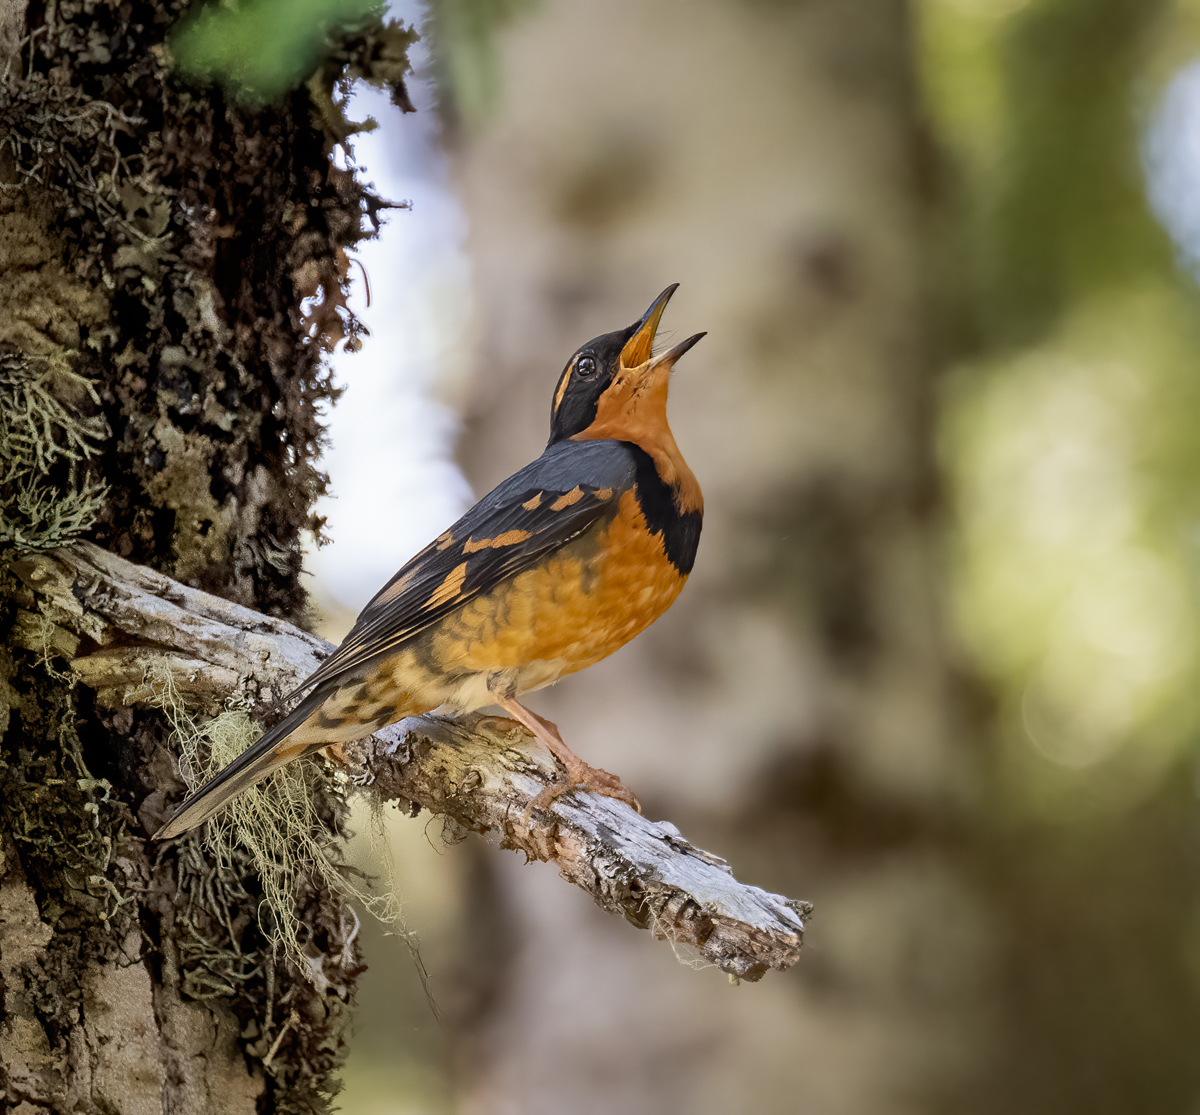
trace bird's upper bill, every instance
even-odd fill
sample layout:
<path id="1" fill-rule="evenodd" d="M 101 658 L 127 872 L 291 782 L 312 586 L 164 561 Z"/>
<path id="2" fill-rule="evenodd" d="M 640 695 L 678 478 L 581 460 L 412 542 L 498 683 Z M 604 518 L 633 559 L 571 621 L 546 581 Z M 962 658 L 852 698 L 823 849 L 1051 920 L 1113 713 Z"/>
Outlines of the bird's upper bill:
<path id="1" fill-rule="evenodd" d="M 677 282 L 665 289 L 655 300 L 640 320 L 632 326 L 633 332 L 622 348 L 620 355 L 620 365 L 623 370 L 645 369 L 645 373 L 660 369 L 669 371 L 678 359 L 707 334 L 703 333 L 696 334 L 658 356 L 652 358 L 652 352 L 658 325 L 667 304 L 678 287 Z"/>

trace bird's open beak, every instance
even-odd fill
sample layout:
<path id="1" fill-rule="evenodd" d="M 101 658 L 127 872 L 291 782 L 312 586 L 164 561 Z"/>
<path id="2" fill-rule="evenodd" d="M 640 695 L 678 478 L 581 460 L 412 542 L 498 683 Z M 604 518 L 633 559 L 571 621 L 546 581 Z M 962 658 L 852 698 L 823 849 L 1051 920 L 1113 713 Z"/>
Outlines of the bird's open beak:
<path id="1" fill-rule="evenodd" d="M 627 369 L 638 368 L 650 361 L 658 324 L 668 302 L 679 284 L 672 284 L 659 295 L 636 325 L 634 333 L 624 346 L 620 355 L 620 364 Z M 664 367 L 668 369 L 706 334 L 700 333 L 685 340 L 653 360 L 650 368 L 655 369 Z"/>

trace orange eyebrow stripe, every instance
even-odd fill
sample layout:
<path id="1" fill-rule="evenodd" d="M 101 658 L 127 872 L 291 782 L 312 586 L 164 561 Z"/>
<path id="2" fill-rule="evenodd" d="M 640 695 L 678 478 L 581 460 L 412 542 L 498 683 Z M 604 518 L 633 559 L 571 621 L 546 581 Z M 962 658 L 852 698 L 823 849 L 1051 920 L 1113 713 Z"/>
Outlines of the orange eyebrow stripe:
<path id="1" fill-rule="evenodd" d="M 465 553 L 470 554 L 488 548 L 497 548 L 517 544 L 526 540 L 530 537 L 529 532 L 523 530 L 515 529 L 503 533 L 493 538 L 482 539 L 478 540 L 470 539 L 465 543 L 463 549 Z"/>
<path id="2" fill-rule="evenodd" d="M 551 504 L 551 511 L 560 511 L 576 503 L 583 498 L 583 490 L 578 485 L 569 492 L 562 495 Z"/>
<path id="3" fill-rule="evenodd" d="M 542 493 L 539 492 L 530 499 L 524 502 L 521 506 L 526 510 L 531 511 L 535 510 L 541 505 L 542 497 Z"/>
<path id="4" fill-rule="evenodd" d="M 426 607 L 435 608 L 455 598 L 460 591 L 465 581 L 468 563 L 462 562 L 450 572 L 439 586 L 434 591 L 426 603 Z"/>
<path id="5" fill-rule="evenodd" d="M 555 395 L 553 406 L 553 411 L 557 412 L 561 404 L 567 388 L 573 374 L 574 365 L 563 375 L 561 383 Z"/>

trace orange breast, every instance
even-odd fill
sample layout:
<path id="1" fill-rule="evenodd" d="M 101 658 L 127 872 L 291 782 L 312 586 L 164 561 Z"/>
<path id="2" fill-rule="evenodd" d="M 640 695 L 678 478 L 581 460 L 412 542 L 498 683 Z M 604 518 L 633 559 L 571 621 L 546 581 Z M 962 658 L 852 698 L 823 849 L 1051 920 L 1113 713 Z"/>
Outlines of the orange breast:
<path id="1" fill-rule="evenodd" d="M 601 660 L 641 632 L 671 605 L 686 580 L 666 558 L 659 536 L 646 533 L 644 519 L 632 493 L 622 495 L 615 518 L 580 537 L 542 562 L 471 601 L 441 624 L 431 639 L 432 658 L 443 668 L 464 673 L 510 670 L 520 671 L 520 689 L 535 688 Z"/>

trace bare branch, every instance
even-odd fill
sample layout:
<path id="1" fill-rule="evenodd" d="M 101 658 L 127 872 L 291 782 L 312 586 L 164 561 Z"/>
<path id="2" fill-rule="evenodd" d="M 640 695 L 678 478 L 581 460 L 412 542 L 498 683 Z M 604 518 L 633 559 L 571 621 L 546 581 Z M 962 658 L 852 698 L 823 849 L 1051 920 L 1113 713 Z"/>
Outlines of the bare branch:
<path id="1" fill-rule="evenodd" d="M 669 823 L 649 821 L 618 801 L 592 794 L 569 794 L 523 821 L 528 802 L 556 775 L 553 758 L 523 727 L 506 718 L 476 714 L 457 718 L 426 716 L 408 719 L 348 748 L 345 757 L 357 780 L 384 798 L 427 809 L 502 846 L 557 865 L 562 876 L 590 893 L 600 905 L 739 979 L 758 980 L 769 968 L 788 968 L 798 957 L 809 905 L 739 883 L 723 860 L 692 846 Z M 24 557 L 12 567 L 26 587 L 19 597 L 18 639 L 33 652 L 67 658 L 74 672 L 110 707 L 156 703 L 145 677 L 151 664 L 169 667 L 180 697 L 193 709 L 213 711 L 230 695 L 250 689 L 273 696 L 289 690 L 331 652 L 332 645 L 292 625 L 191 588 L 84 542 L 55 552 Z"/>

